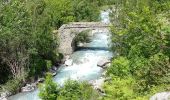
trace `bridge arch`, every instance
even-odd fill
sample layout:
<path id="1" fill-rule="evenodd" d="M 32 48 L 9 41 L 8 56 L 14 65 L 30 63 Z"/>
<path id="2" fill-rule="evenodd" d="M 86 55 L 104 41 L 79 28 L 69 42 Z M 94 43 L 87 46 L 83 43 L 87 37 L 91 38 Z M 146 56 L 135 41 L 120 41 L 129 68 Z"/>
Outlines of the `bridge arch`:
<path id="1" fill-rule="evenodd" d="M 73 52 L 75 48 L 73 47 L 75 46 L 74 41 L 77 35 L 81 32 L 87 30 L 101 30 L 103 29 L 108 30 L 109 25 L 107 24 L 106 24 L 99 22 L 73 22 L 71 23 L 62 25 L 59 29 L 58 31 L 60 44 L 59 45 L 59 52 L 63 54 L 65 57 L 65 55 L 69 55 L 73 53 L 71 52 Z"/>

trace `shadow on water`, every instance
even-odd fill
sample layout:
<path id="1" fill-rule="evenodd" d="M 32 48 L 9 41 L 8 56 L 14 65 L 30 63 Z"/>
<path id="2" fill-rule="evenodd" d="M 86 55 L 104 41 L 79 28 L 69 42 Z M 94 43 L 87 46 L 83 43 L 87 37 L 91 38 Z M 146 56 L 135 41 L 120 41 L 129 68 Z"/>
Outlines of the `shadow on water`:
<path id="1" fill-rule="evenodd" d="M 78 47 L 78 49 L 77 47 L 75 51 L 83 51 L 92 50 L 96 50 L 94 51 L 98 50 L 100 51 L 101 50 L 108 51 L 110 49 L 107 47 Z"/>

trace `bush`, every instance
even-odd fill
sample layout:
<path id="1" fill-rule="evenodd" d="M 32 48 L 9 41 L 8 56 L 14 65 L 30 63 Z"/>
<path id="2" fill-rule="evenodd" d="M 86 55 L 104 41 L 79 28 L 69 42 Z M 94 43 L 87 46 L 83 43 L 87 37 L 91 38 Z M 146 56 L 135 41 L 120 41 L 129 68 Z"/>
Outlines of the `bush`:
<path id="1" fill-rule="evenodd" d="M 98 98 L 99 97 L 98 93 L 94 90 L 93 89 L 87 82 L 81 82 L 70 80 L 66 81 L 62 87 L 58 87 L 57 84 L 52 81 L 52 76 L 48 74 L 46 78 L 45 84 L 43 85 L 42 83 L 40 86 L 40 91 L 39 95 L 42 100 L 93 100 Z"/>
<path id="2" fill-rule="evenodd" d="M 170 80 L 169 79 L 170 76 L 169 75 L 170 70 L 169 72 L 170 65 L 169 67 L 169 58 L 163 54 L 159 53 L 154 55 L 148 59 L 147 60 L 144 64 L 139 64 L 143 66 L 138 67 L 140 68 L 135 71 L 135 74 L 136 72 L 135 76 L 138 81 L 137 82 L 138 86 L 137 84 L 138 89 L 137 87 L 138 92 L 143 92 L 143 93 L 147 91 L 151 88 L 153 87 L 151 86 L 162 84 L 169 84 Z"/>
<path id="3" fill-rule="evenodd" d="M 47 74 L 45 82 L 45 85 L 41 84 L 40 85 L 40 91 L 39 95 L 42 100 L 56 100 L 56 99 L 58 96 L 58 89 L 57 84 L 53 82 L 52 77 L 52 75 L 51 74 Z"/>
<path id="4" fill-rule="evenodd" d="M 59 100 L 93 100 L 98 98 L 98 95 L 96 91 L 94 91 L 92 87 L 86 82 L 80 82 L 69 80 L 68 81 L 67 80 L 62 88 L 61 88 L 59 96 Z"/>
<path id="5" fill-rule="evenodd" d="M 80 43 L 90 42 L 89 34 L 89 30 L 85 30 L 85 31 L 80 32 L 75 39 L 75 45 L 78 45 Z"/>
<path id="6" fill-rule="evenodd" d="M 119 57 L 113 60 L 111 65 L 107 70 L 107 75 L 110 76 L 110 75 L 113 76 L 111 75 L 118 76 L 122 77 L 130 75 L 130 71 L 129 60 L 125 57 Z"/>
<path id="7" fill-rule="evenodd" d="M 129 77 L 125 78 L 113 77 L 111 81 L 109 81 L 105 82 L 104 87 L 104 88 L 106 95 L 104 98 L 104 100 L 135 100 L 133 99 L 137 100 L 139 99 L 134 99 L 137 97 L 134 91 L 133 90 L 133 85 L 135 82 L 135 80 L 134 79 Z M 143 100 L 147 100 L 145 99 L 140 99 Z"/>
<path id="8" fill-rule="evenodd" d="M 13 94 L 19 91 L 20 88 L 22 84 L 21 85 L 21 80 L 19 79 L 12 79 L 14 80 L 9 80 L 6 84 L 1 86 L 2 90 L 0 90 L 0 92 L 8 91 L 9 92 Z"/>

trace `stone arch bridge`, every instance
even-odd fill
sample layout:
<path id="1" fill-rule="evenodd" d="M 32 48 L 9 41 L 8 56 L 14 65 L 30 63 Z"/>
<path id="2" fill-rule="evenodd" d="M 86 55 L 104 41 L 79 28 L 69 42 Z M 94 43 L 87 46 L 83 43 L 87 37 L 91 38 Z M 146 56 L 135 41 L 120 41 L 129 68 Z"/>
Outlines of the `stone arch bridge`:
<path id="1" fill-rule="evenodd" d="M 74 50 L 72 44 L 74 42 L 74 38 L 81 32 L 86 30 L 90 30 L 91 34 L 93 34 L 95 30 L 95 32 L 105 31 L 109 31 L 108 30 L 109 25 L 101 22 L 70 22 L 72 23 L 62 25 L 59 29 L 58 32 L 59 35 L 58 36 L 60 42 L 59 47 L 59 52 L 63 54 L 64 55 L 68 55 L 72 54 L 72 53 Z M 93 33 L 92 31 L 93 29 Z"/>

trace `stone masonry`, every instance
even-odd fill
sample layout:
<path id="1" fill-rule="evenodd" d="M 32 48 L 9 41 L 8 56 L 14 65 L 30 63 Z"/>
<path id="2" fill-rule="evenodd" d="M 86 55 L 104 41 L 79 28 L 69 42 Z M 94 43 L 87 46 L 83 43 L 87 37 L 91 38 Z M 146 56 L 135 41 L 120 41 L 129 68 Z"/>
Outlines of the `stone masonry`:
<path id="1" fill-rule="evenodd" d="M 99 22 L 70 22 L 72 23 L 62 25 L 59 29 L 58 32 L 59 36 L 58 34 L 59 38 L 58 36 L 60 42 L 59 47 L 59 52 L 63 54 L 65 57 L 65 55 L 69 55 L 72 54 L 73 50 L 74 52 L 73 46 L 73 42 L 75 37 L 81 32 L 85 30 L 97 30 L 108 29 L 109 25 L 107 24 L 106 24 Z"/>

